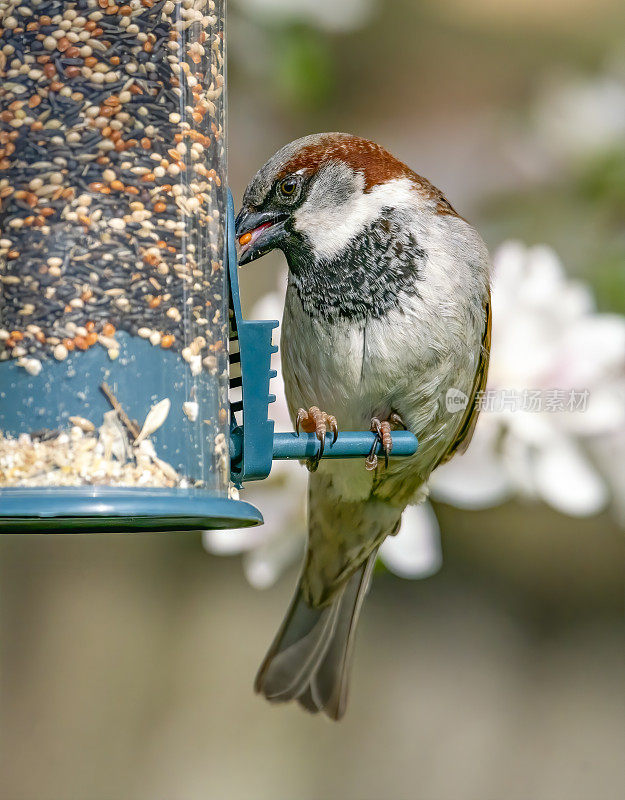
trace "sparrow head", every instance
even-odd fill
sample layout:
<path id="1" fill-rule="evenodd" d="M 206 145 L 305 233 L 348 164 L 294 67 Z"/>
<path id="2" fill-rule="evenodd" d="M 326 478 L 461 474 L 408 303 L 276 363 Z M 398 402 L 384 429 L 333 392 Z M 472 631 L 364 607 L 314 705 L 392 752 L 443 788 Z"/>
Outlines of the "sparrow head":
<path id="1" fill-rule="evenodd" d="M 288 144 L 271 157 L 250 182 L 244 194 L 242 207 L 236 219 L 236 234 L 240 250 L 239 264 L 246 264 L 277 248 L 283 250 L 294 273 L 305 264 L 333 260 L 373 222 L 386 210 L 414 202 L 417 196 L 436 208 L 439 213 L 455 213 L 437 190 L 376 143 L 345 133 L 325 133 L 305 137 Z"/>

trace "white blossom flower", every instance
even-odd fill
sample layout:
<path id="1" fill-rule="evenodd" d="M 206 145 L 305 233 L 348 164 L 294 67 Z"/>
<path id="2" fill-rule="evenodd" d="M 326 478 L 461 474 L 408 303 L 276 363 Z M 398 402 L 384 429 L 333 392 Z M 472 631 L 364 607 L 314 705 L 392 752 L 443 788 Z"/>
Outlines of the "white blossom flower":
<path id="1" fill-rule="evenodd" d="M 511 241 L 501 247 L 495 256 L 492 301 L 493 325 L 491 358 L 486 400 L 494 399 L 493 408 L 486 405 L 480 417 L 472 444 L 467 453 L 440 467 L 431 478 L 433 497 L 463 508 L 487 508 L 517 494 L 541 500 L 563 513 L 575 516 L 588 516 L 604 509 L 610 500 L 609 476 L 613 467 L 611 460 L 599 463 L 589 455 L 601 437 L 612 437 L 625 429 L 625 318 L 619 315 L 596 313 L 590 288 L 567 277 L 555 253 L 545 246 L 527 248 Z"/>
<path id="2" fill-rule="evenodd" d="M 257 18 L 291 22 L 305 22 L 330 31 L 347 31 L 356 29 L 363 26 L 369 21 L 371 12 L 374 6 L 374 0 L 311 0 L 237 0 L 238 5 L 245 11 Z"/>

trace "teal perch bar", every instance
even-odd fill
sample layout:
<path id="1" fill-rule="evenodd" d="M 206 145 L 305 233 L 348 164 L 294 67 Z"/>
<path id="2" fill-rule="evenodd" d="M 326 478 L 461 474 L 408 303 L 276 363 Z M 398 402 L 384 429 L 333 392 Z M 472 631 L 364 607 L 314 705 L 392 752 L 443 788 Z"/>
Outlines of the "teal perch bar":
<path id="1" fill-rule="evenodd" d="M 319 442 L 314 434 L 288 432 L 290 433 L 275 433 L 273 439 L 273 460 L 302 460 L 312 458 L 318 453 Z M 324 452 L 322 458 L 364 458 L 369 454 L 377 436 L 369 431 L 339 433 L 337 441 L 333 444 L 331 434 L 326 437 Z M 418 446 L 417 438 L 410 431 L 397 431 L 392 434 L 393 446 L 391 456 L 410 456 L 416 453 Z M 383 456 L 382 443 L 378 443 L 377 455 Z"/>

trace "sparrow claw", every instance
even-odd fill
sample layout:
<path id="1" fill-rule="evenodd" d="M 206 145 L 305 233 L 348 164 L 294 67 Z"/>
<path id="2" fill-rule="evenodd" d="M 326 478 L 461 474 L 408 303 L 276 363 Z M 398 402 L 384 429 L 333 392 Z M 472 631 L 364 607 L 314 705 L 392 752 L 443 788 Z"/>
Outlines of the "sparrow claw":
<path id="1" fill-rule="evenodd" d="M 401 417 L 398 413 L 393 411 L 389 417 L 389 422 L 396 428 L 400 428 L 407 431 L 407 428 Z"/>
<path id="2" fill-rule="evenodd" d="M 339 433 L 337 419 L 333 416 L 321 411 L 318 407 L 314 406 L 307 411 L 301 407 L 296 414 L 295 426 L 296 432 L 299 436 L 300 428 L 307 433 L 314 433 L 319 441 L 319 448 L 317 454 L 312 458 L 307 461 L 307 468 L 312 472 L 316 470 L 323 455 L 325 448 L 326 434 L 330 431 L 333 435 L 333 445 L 336 441 Z"/>
<path id="3" fill-rule="evenodd" d="M 376 438 L 367 457 L 365 461 L 365 467 L 367 471 L 373 471 L 377 468 L 378 464 L 378 457 L 375 451 L 378 446 L 378 439 Z"/>
<path id="4" fill-rule="evenodd" d="M 322 458 L 325 447 L 325 430 L 318 434 L 317 433 L 317 437 L 320 443 L 317 458 L 319 460 Z"/>
<path id="5" fill-rule="evenodd" d="M 389 467 L 389 458 L 393 446 L 391 430 L 391 422 L 396 424 L 398 420 L 403 424 L 399 415 L 393 414 L 390 421 L 380 421 L 377 417 L 372 417 L 370 430 L 377 435 L 370 452 L 365 462 L 366 469 L 370 471 L 376 469 L 378 462 L 377 456 L 375 452 L 379 444 L 381 444 L 384 452 L 385 468 Z"/>
<path id="6" fill-rule="evenodd" d="M 302 408 L 300 408 L 297 413 L 295 422 L 295 426 L 296 434 L 299 436 L 301 424 L 308 419 L 308 413 Z"/>

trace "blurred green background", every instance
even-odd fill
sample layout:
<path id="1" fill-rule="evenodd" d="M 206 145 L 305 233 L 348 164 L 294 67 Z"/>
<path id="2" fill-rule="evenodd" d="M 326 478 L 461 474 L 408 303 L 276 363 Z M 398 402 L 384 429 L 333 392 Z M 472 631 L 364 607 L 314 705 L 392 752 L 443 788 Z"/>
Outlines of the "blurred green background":
<path id="1" fill-rule="evenodd" d="M 438 504 L 445 564 L 437 576 L 413 583 L 382 573 L 374 584 L 361 625 L 349 710 L 344 723 L 334 726 L 291 707 L 273 708 L 252 695 L 252 678 L 288 602 L 295 571 L 262 594 L 246 584 L 238 559 L 219 559 L 202 551 L 199 534 L 114 536 L 3 536 L 0 540 L 0 720 L 0 796 L 7 800 L 236 799 L 617 800 L 625 791 L 625 719 L 623 609 L 623 532 L 609 515 L 571 519 L 542 506 L 516 501 L 494 510 L 467 512 Z M 625 109 L 616 85 L 625 86 L 625 5 L 619 0 L 476 0 L 348 2 L 347 20 L 326 1 L 288 4 L 267 0 L 233 0 L 229 5 L 229 178 L 236 197 L 265 158 L 290 139 L 319 130 L 347 130 L 376 140 L 443 189 L 459 212 L 476 224 L 492 249 L 507 238 L 553 245 L 570 273 L 591 282 L 601 309 L 625 313 Z M 275 254 L 241 273 L 246 305 L 273 288 L 284 262 Z"/>

